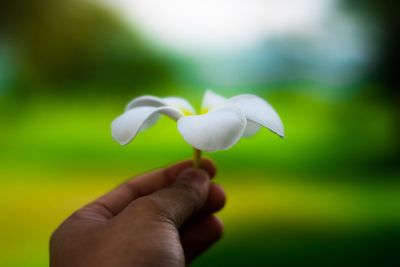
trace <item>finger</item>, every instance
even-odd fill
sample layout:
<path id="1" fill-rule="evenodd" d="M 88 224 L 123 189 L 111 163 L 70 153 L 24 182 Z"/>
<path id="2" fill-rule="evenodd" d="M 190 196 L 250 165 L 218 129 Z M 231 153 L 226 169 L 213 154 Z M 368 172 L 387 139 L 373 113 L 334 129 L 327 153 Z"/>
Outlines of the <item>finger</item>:
<path id="1" fill-rule="evenodd" d="M 206 201 L 203 206 L 196 215 L 197 216 L 202 216 L 211 214 L 216 212 L 220 210 L 225 206 L 226 200 L 226 195 L 223 189 L 220 185 L 213 183 L 211 183 L 208 196 Z"/>
<path id="2" fill-rule="evenodd" d="M 202 207 L 207 198 L 210 186 L 210 182 L 209 175 L 203 169 L 188 168 L 181 172 L 174 183 L 154 193 L 133 201 L 122 213 L 135 218 L 140 218 L 144 221 L 159 221 L 169 223 L 178 228 L 190 217 Z"/>
<path id="3" fill-rule="evenodd" d="M 148 173 L 140 175 L 133 179 L 129 180 L 83 208 L 84 209 L 92 211 L 105 219 L 109 219 L 121 212 L 124 208 L 137 198 L 150 194 L 167 186 L 173 182 L 181 171 L 194 165 L 190 159 L 171 166 Z M 201 166 L 209 175 L 211 177 L 215 176 L 216 172 L 216 168 L 214 163 L 211 160 L 203 158 Z"/>
<path id="4" fill-rule="evenodd" d="M 223 224 L 221 220 L 214 215 L 209 215 L 193 222 L 182 230 L 181 229 L 180 236 L 181 240 L 184 251 L 185 252 L 186 264 L 188 264 L 192 261 L 198 256 L 202 253 L 214 243 L 222 237 L 223 231 Z"/>

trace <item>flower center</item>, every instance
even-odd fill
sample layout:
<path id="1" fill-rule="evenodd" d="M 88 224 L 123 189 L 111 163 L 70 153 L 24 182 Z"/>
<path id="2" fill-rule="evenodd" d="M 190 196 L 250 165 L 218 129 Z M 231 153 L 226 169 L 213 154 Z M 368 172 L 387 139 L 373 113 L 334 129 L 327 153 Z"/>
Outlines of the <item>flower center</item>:
<path id="1" fill-rule="evenodd" d="M 201 108 L 200 113 L 200 114 L 204 114 L 208 113 L 209 109 L 207 108 Z"/>
<path id="2" fill-rule="evenodd" d="M 193 112 L 188 109 L 182 108 L 180 108 L 180 109 L 184 115 L 185 116 L 195 115 L 193 113 Z"/>

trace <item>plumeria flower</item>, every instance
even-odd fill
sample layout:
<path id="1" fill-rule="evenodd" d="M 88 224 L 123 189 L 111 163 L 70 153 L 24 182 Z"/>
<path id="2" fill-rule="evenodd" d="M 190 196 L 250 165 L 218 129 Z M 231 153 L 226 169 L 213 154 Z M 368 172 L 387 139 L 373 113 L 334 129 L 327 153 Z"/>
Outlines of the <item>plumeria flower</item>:
<path id="1" fill-rule="evenodd" d="M 204 95 L 200 113 L 196 114 L 195 110 L 188 101 L 182 98 L 174 97 L 169 97 L 161 98 L 153 96 L 142 96 L 134 99 L 128 103 L 124 113 L 115 119 L 112 123 L 112 135 L 115 140 L 122 145 L 126 145 L 133 140 L 139 131 L 146 129 L 151 126 L 156 122 L 160 115 L 165 115 L 176 121 L 178 129 L 185 141 L 195 148 L 197 151 L 207 151 L 209 152 L 228 149 L 238 142 L 243 137 L 248 137 L 254 135 L 261 127 L 265 127 L 279 136 L 284 137 L 284 130 L 282 122 L 277 113 L 270 104 L 258 96 L 247 94 L 226 98 L 211 91 L 207 90 Z"/>

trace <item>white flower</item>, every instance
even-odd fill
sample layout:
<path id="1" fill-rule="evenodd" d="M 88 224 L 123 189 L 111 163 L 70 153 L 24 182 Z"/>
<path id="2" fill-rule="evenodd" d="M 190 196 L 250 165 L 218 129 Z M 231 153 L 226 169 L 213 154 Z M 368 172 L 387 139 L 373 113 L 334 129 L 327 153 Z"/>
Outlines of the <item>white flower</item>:
<path id="1" fill-rule="evenodd" d="M 132 141 L 139 131 L 148 128 L 157 121 L 158 117 L 162 114 L 168 116 L 177 122 L 178 130 L 186 141 L 195 148 L 199 150 L 208 151 L 226 150 L 231 147 L 242 137 L 247 137 L 256 133 L 261 127 L 265 127 L 282 137 L 284 136 L 284 130 L 283 125 L 276 111 L 264 100 L 257 96 L 248 94 L 240 95 L 230 98 L 226 98 L 211 91 L 207 90 L 204 95 L 202 103 L 201 114 L 197 115 L 194 109 L 189 102 L 184 99 L 176 97 L 171 97 L 161 98 L 153 96 L 143 96 L 133 99 L 126 107 L 125 113 L 116 118 L 112 123 L 112 135 L 115 140 L 122 145 L 125 145 Z"/>

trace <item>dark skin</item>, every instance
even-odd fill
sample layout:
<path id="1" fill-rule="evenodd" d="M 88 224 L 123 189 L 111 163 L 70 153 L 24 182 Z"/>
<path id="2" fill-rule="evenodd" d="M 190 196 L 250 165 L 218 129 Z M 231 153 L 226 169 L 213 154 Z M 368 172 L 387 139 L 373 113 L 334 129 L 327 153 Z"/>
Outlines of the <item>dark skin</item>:
<path id="1" fill-rule="evenodd" d="M 216 172 L 215 165 L 209 160 L 203 159 L 200 169 L 193 169 L 191 161 L 185 161 L 172 166 L 141 175 L 124 183 L 108 193 L 78 210 L 65 220 L 52 235 L 50 243 L 50 266 L 55 267 L 125 267 L 160 266 L 176 267 L 186 266 L 208 248 L 222 236 L 223 229 L 222 222 L 213 214 L 224 207 L 225 199 L 225 194 L 222 188 L 211 181 Z"/>

